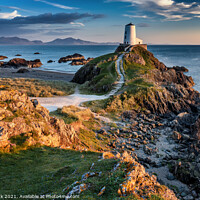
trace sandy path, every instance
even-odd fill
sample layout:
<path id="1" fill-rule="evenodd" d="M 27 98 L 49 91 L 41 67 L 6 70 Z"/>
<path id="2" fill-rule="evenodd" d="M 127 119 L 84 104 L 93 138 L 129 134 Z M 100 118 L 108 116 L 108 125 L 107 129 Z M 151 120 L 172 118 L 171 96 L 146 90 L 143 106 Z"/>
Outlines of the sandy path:
<path id="1" fill-rule="evenodd" d="M 124 54 L 123 54 L 119 56 L 117 61 L 117 69 L 119 76 L 120 74 L 120 79 L 117 83 L 115 87 L 109 94 L 105 95 L 90 95 L 80 94 L 79 90 L 77 88 L 76 91 L 74 94 L 68 96 L 58 97 L 39 98 L 37 98 L 41 105 L 45 107 L 50 111 L 54 111 L 58 108 L 62 108 L 63 106 L 67 106 L 71 105 L 78 106 L 82 103 L 84 102 L 96 100 L 101 100 L 106 99 L 113 95 L 121 88 L 125 81 L 124 76 L 120 69 L 121 62 Z"/>

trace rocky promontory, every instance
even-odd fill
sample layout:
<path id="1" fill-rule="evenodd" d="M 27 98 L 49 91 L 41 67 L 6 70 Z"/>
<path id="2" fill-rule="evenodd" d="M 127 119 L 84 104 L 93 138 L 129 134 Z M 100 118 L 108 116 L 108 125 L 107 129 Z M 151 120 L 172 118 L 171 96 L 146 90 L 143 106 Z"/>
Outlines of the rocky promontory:
<path id="1" fill-rule="evenodd" d="M 34 68 L 38 68 L 42 66 L 42 61 L 41 63 L 40 59 L 37 59 L 28 61 L 24 59 L 20 58 L 14 58 L 7 62 L 2 62 L 0 65 L 0 67 L 9 68 L 9 67 L 18 68 L 23 67 Z"/>
<path id="2" fill-rule="evenodd" d="M 1 150 L 12 152 L 17 149 L 27 149 L 39 146 L 58 147 L 61 153 L 57 155 L 58 149 L 54 149 L 47 154 L 48 150 L 44 147 L 41 151 L 48 155 L 48 161 L 45 165 L 46 171 L 51 171 L 50 175 L 39 177 L 38 182 L 44 181 L 41 193 L 58 192 L 67 195 L 80 195 L 80 199 L 107 199 L 124 198 L 128 199 L 189 200 L 200 200 L 200 93 L 193 89 L 194 83 L 192 77 L 187 76 L 188 68 L 176 66 L 170 68 L 156 58 L 152 53 L 141 47 L 136 46 L 127 52 L 117 52 L 95 58 L 82 67 L 75 75 L 72 82 L 76 83 L 80 90 L 92 94 L 104 94 L 105 99 L 83 103 L 81 108 L 73 106 L 65 106 L 49 114 L 48 110 L 42 107 L 36 99 L 29 100 L 26 95 L 13 90 L 7 91 L 5 87 L 0 87 L 0 111 L 1 115 L 0 128 L 0 141 Z M 81 151 L 65 151 L 61 149 L 72 149 Z M 73 58 L 65 58 L 66 63 Z M 54 166 L 48 167 L 51 162 Z M 75 57 L 80 58 L 80 54 Z M 50 162 L 49 157 L 53 158 Z"/>

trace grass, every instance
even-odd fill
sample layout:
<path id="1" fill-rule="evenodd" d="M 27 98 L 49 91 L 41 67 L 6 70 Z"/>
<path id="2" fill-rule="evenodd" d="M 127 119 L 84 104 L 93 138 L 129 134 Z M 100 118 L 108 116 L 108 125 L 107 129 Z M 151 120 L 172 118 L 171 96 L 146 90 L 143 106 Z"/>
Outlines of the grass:
<path id="1" fill-rule="evenodd" d="M 123 165 L 115 172 L 111 172 L 118 161 L 113 159 L 98 161 L 100 155 L 99 153 L 85 152 L 80 152 L 69 150 L 65 150 L 54 148 L 42 147 L 44 148 L 33 148 L 13 154 L 0 154 L 0 195 L 7 195 L 11 194 L 20 195 L 35 194 L 40 195 L 51 194 L 51 195 L 55 194 L 60 195 L 65 194 L 69 191 L 64 192 L 62 190 L 76 181 L 80 181 L 83 174 L 89 171 L 90 168 L 93 162 L 94 166 L 91 172 L 102 172 L 102 176 L 95 176 L 87 179 L 85 183 L 90 185 L 89 189 L 84 192 L 80 195 L 80 199 L 112 199 L 117 196 L 117 191 L 119 186 L 123 181 L 125 164 Z M 106 190 L 102 197 L 97 196 L 102 187 L 106 186 Z"/>
<path id="2" fill-rule="evenodd" d="M 26 94 L 31 97 L 43 97 L 62 96 L 69 95 L 74 93 L 75 88 L 75 84 L 73 83 L 61 81 L 47 81 L 32 79 L 17 78 L 13 79 L 9 78 L 1 78 L 0 81 L 0 89 L 5 90 L 17 90 Z"/>
<path id="3" fill-rule="evenodd" d="M 117 56 L 117 54 L 111 53 L 113 54 L 109 54 L 102 56 L 98 57 L 88 63 L 85 67 L 89 66 L 90 65 L 97 65 L 101 70 L 100 69 L 100 74 L 94 77 L 90 82 L 86 82 L 86 83 L 80 86 L 80 91 L 85 94 L 105 94 L 109 92 L 109 91 L 113 89 L 113 86 L 116 81 L 118 77 L 117 71 L 116 70 L 116 66 L 114 56 Z"/>
<path id="4" fill-rule="evenodd" d="M 94 111 L 96 112 L 103 113 L 103 109 L 110 113 L 114 113 L 113 114 L 122 112 L 124 110 L 129 110 L 133 109 L 137 110 L 142 109 L 140 106 L 140 101 L 145 100 L 147 97 L 150 91 L 154 90 L 154 85 L 143 78 L 143 76 L 150 72 L 153 68 L 155 68 L 153 65 L 153 61 L 149 58 L 148 53 L 146 50 L 139 48 L 134 48 L 133 52 L 130 53 L 137 53 L 143 56 L 144 59 L 146 63 L 146 65 L 142 65 L 132 62 L 131 62 L 127 59 L 123 59 L 123 64 L 125 75 L 125 82 L 124 86 L 120 89 L 119 95 L 115 95 L 106 100 L 95 101 L 84 103 L 84 106 L 86 106 L 90 108 Z M 98 84 L 102 84 L 101 80 Z"/>
<path id="5" fill-rule="evenodd" d="M 57 111 L 51 112 L 51 115 L 64 120 L 66 124 L 71 124 L 77 133 L 79 138 L 81 142 L 81 146 L 82 146 L 88 149 L 88 150 L 101 152 L 104 150 L 108 150 L 109 148 L 107 144 L 112 140 L 112 138 L 106 137 L 102 134 L 98 134 L 98 138 L 96 135 L 96 131 L 100 129 L 101 125 L 99 120 L 95 118 L 94 114 L 92 113 L 90 109 L 81 109 L 77 107 L 73 106 L 65 106 L 61 109 L 57 109 Z"/>

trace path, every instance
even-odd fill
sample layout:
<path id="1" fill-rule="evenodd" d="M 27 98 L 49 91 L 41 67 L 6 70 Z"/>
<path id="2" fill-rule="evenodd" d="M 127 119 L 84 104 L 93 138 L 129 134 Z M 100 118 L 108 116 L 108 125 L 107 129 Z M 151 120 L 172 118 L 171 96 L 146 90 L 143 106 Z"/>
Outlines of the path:
<path id="1" fill-rule="evenodd" d="M 118 91 L 122 86 L 123 85 L 125 80 L 123 72 L 121 72 L 120 67 L 122 64 L 122 70 L 123 68 L 122 62 L 121 62 L 124 55 L 125 54 L 123 54 L 119 56 L 116 62 L 117 64 L 117 70 L 120 77 L 120 79 L 117 83 L 115 87 L 109 94 L 105 95 L 90 95 L 80 94 L 79 90 L 77 88 L 75 93 L 71 95 L 67 96 L 48 97 L 48 98 L 39 97 L 37 98 L 41 105 L 45 107 L 50 111 L 54 111 L 58 109 L 56 108 L 62 108 L 63 106 L 67 106 L 71 105 L 78 106 L 82 103 L 84 102 L 96 100 L 101 100 L 106 99 L 118 92 Z"/>

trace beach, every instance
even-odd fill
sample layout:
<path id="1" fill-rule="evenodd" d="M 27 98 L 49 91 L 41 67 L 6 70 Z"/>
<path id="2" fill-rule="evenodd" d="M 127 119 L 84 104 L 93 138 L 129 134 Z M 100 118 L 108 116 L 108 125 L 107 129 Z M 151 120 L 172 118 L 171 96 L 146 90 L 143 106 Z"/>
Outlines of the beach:
<path id="1" fill-rule="evenodd" d="M 0 78 L 24 78 L 39 79 L 47 81 L 67 81 L 67 82 L 71 81 L 74 75 L 72 74 L 61 72 L 63 73 L 59 72 L 46 71 L 35 69 L 29 69 L 29 72 L 23 73 L 15 73 L 20 69 L 6 68 L 1 68 Z"/>

